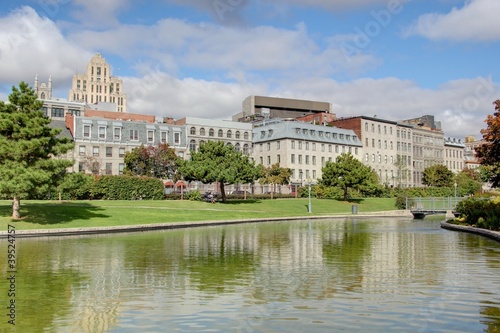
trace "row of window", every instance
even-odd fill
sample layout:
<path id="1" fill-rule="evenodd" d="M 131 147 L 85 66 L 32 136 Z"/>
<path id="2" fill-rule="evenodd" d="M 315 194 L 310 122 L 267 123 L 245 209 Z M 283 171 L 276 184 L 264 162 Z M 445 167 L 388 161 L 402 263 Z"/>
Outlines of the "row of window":
<path id="1" fill-rule="evenodd" d="M 303 180 L 306 181 L 310 178 L 314 180 L 318 179 L 317 178 L 317 171 L 315 170 L 305 170 L 305 173 L 302 169 L 298 169 L 297 173 L 295 169 L 292 169 L 291 179 L 294 179 L 299 180 L 302 186 Z"/>
<path id="2" fill-rule="evenodd" d="M 291 140 L 291 149 L 296 149 L 301 150 L 303 149 L 307 151 L 308 150 L 316 151 L 317 147 L 317 143 L 313 142 L 303 141 L 297 141 L 297 145 L 295 140 Z M 320 148 L 321 152 L 325 152 L 328 146 L 328 152 L 333 153 L 333 147 L 335 147 L 335 153 L 339 153 L 340 151 L 344 154 L 347 150 L 352 153 L 353 147 L 349 146 L 350 147 L 336 145 L 328 144 L 329 145 L 324 144 L 320 144 Z M 357 155 L 358 153 L 358 147 L 354 147 L 354 153 Z M 276 149 L 280 149 L 280 143 L 278 140 Z M 267 151 L 271 150 L 270 145 L 268 142 Z M 262 147 L 262 143 L 260 146 Z"/>
<path id="3" fill-rule="evenodd" d="M 98 140 L 107 140 L 107 126 L 98 126 Z M 92 135 L 91 131 L 93 126 L 89 124 L 85 124 L 83 127 L 83 133 L 82 135 L 84 139 L 90 139 Z M 131 141 L 139 141 L 139 129 L 130 129 L 128 133 L 128 139 Z M 122 127 L 113 127 L 113 141 L 121 141 L 122 137 Z M 155 138 L 156 130 L 146 130 L 146 137 L 147 143 L 155 143 Z M 160 143 L 168 143 L 168 131 L 160 131 Z M 181 132 L 174 132 L 174 137 L 173 144 L 178 146 L 181 142 Z"/>
<path id="4" fill-rule="evenodd" d="M 463 168 L 463 162 L 451 161 L 446 161 L 446 165 L 449 169 L 453 170 L 455 169 L 462 170 Z"/>
<path id="5" fill-rule="evenodd" d="M 358 137 L 347 134 L 327 132 L 319 130 L 309 129 L 299 128 L 295 128 L 296 135 L 297 134 L 308 135 L 312 137 L 315 137 L 316 135 L 320 138 L 335 139 L 346 140 L 350 141 L 352 138 L 352 141 L 356 142 Z M 265 131 L 261 131 L 261 137 L 265 137 Z M 268 130 L 268 135 L 271 136 L 272 134 L 272 130 Z"/>
<path id="6" fill-rule="evenodd" d="M 65 116 L 65 112 L 64 108 L 60 107 L 54 107 L 50 108 L 50 117 L 63 117 Z M 81 110 L 75 109 L 68 109 L 68 113 L 69 113 L 76 116 L 80 116 L 81 114 Z M 48 107 L 42 107 L 42 109 L 41 109 L 44 113 L 45 116 L 49 116 L 48 111 Z"/>
<path id="7" fill-rule="evenodd" d="M 223 138 L 224 137 L 229 138 L 233 138 L 233 134 L 232 130 L 226 130 L 226 135 L 224 136 L 224 131 L 220 128 L 217 132 L 217 137 Z M 208 131 L 208 136 L 210 137 L 214 137 L 215 135 L 215 130 L 211 127 Z M 205 128 L 201 127 L 199 131 L 199 135 L 201 136 L 205 136 L 206 132 Z M 237 140 L 241 138 L 241 132 L 239 131 L 235 131 L 234 136 Z M 196 128 L 191 126 L 190 130 L 190 134 L 193 135 L 197 135 L 196 132 Z M 249 140 L 249 133 L 244 131 L 243 135 L 243 139 L 245 140 Z"/>
<path id="8" fill-rule="evenodd" d="M 365 122 L 365 132 L 368 132 L 369 130 L 369 123 L 367 122 Z M 377 125 L 378 130 L 378 134 L 382 134 L 382 128 L 380 124 Z M 372 123 L 371 126 L 371 132 L 375 133 L 375 124 Z M 385 124 L 383 127 L 383 133 L 386 134 L 387 134 L 387 127 Z M 393 133 L 393 129 L 390 125 L 389 127 L 389 134 L 392 135 Z M 399 136 L 399 129 L 398 131 L 398 138 Z"/>
<path id="9" fill-rule="evenodd" d="M 242 151 L 241 152 L 245 155 L 248 155 L 250 152 L 250 148 L 249 144 L 243 144 L 243 147 L 240 143 L 236 143 L 234 146 L 235 150 L 238 152 Z M 193 140 L 190 141 L 189 146 L 189 150 L 192 151 L 196 151 L 198 147 L 197 145 L 197 141 L 193 139 Z M 205 142 L 206 141 L 202 140 L 198 143 L 201 145 L 205 143 Z M 230 146 L 233 144 L 229 142 L 225 144 L 227 145 Z"/>
<path id="10" fill-rule="evenodd" d="M 98 146 L 93 146 L 92 149 L 92 156 L 97 157 L 101 156 L 100 147 Z M 79 148 L 79 156 L 88 156 L 87 154 L 87 150 L 85 145 L 80 145 Z M 105 147 L 105 156 L 108 157 L 113 157 L 113 147 Z M 119 147 L 118 150 L 118 157 L 123 158 L 125 154 L 125 148 L 123 147 Z"/>
<path id="11" fill-rule="evenodd" d="M 81 172 L 85 173 L 88 171 L 93 174 L 96 175 L 102 174 L 111 175 L 113 174 L 113 163 L 106 163 L 103 165 L 100 163 L 96 161 L 87 161 L 85 162 L 79 162 L 78 167 L 78 171 Z M 124 167 L 124 163 L 119 163 L 118 166 L 118 172 L 120 175 L 123 174 Z"/>
<path id="12" fill-rule="evenodd" d="M 458 158 L 462 159 L 463 157 L 463 151 L 461 150 L 457 150 L 459 151 L 452 149 L 445 149 L 445 152 L 447 159 L 448 157 L 453 158 Z"/>

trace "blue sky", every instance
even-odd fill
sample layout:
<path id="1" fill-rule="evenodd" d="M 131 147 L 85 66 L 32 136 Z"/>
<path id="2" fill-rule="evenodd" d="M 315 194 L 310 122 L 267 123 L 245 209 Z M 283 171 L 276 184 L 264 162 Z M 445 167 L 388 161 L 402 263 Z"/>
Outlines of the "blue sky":
<path id="1" fill-rule="evenodd" d="M 340 117 L 358 115 L 376 116 L 395 121 L 432 113 L 441 122 L 446 136 L 461 137 L 472 134 L 479 138 L 487 114 L 493 113 L 493 101 L 500 98 L 498 56 L 500 49 L 500 1 L 496 0 L 158 0 L 73 0 L 12 0 L 0 8 L 0 99 L 6 99 L 12 86 L 24 81 L 33 84 L 35 74 L 44 83 L 52 76 L 55 97 L 67 98 L 72 76 L 85 70 L 86 65 L 95 52 L 100 52 L 112 66 L 113 75 L 122 77 L 127 95 L 129 112 L 174 117 L 194 116 L 215 119 L 229 119 L 241 110 L 241 103 L 248 95 L 264 95 L 326 101 L 332 103 L 334 112 Z"/>

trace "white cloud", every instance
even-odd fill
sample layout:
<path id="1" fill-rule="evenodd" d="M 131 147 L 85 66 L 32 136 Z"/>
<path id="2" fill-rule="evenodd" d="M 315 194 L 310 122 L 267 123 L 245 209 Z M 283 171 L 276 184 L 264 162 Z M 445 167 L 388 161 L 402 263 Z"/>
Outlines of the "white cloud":
<path id="1" fill-rule="evenodd" d="M 451 81 L 434 90 L 420 88 L 415 82 L 396 78 L 372 79 L 365 78 L 343 83 L 327 78 L 311 78 L 294 81 L 280 81 L 273 87 L 268 86 L 267 82 L 242 83 L 225 83 L 193 79 L 179 79 L 155 70 L 140 78 L 129 78 L 124 82 L 127 88 L 130 112 L 153 114 L 158 116 L 180 118 L 187 116 L 192 116 L 216 119 L 230 119 L 233 115 L 241 111 L 241 104 L 244 98 L 250 95 L 262 95 L 324 101 L 332 103 L 334 111 L 338 117 L 344 117 L 361 115 L 376 116 L 382 119 L 395 120 L 407 119 L 429 114 L 434 115 L 436 120 L 441 122 L 446 136 L 462 138 L 467 135 L 479 135 L 479 130 L 484 127 L 484 118 L 493 112 L 493 102 L 500 91 L 500 87 L 489 78 L 480 78 Z"/>
<path id="2" fill-rule="evenodd" d="M 9 16 L 0 18 L 0 74 L 0 84 L 15 85 L 21 81 L 32 83 L 36 74 L 45 82 L 51 74 L 55 84 L 69 79 L 73 75 L 80 60 L 83 66 L 83 59 L 90 59 L 91 53 L 72 43 L 67 41 L 50 19 L 40 17 L 31 7 L 23 7 L 13 12 Z"/>
<path id="3" fill-rule="evenodd" d="M 338 116 L 367 115 L 393 120 L 415 117 L 426 114 L 433 114 L 442 122 L 446 135 L 461 137 L 470 134 L 478 135 L 487 115 L 493 112 L 492 102 L 499 96 L 498 86 L 489 78 L 464 79 L 448 82 L 434 90 L 421 88 L 414 82 L 393 77 L 378 79 L 363 78 L 349 82 L 341 82 L 331 78 L 343 73 L 354 73 L 361 75 L 367 68 L 378 65 L 378 60 L 361 49 L 347 58 L 339 46 L 341 42 L 351 41 L 354 35 L 312 36 L 304 23 L 291 29 L 262 26 L 251 28 L 236 28 L 204 23 L 195 24 L 175 19 L 164 19 L 152 25 L 123 25 L 100 31 L 83 30 L 64 36 L 51 19 L 39 17 L 32 8 L 24 7 L 0 19 L 0 85 L 9 87 L 9 92 L 0 94 L 3 100 L 10 91 L 10 87 L 22 80 L 32 83 L 35 73 L 44 82 L 51 74 L 57 97 L 66 97 L 72 75 L 82 71 L 97 49 L 106 57 L 118 55 L 133 65 L 135 71 L 124 76 L 124 87 L 127 94 L 129 112 L 176 117 L 195 116 L 216 119 L 230 119 L 232 115 L 240 112 L 243 99 L 250 95 L 264 95 L 319 100 L 331 102 Z"/>
<path id="4" fill-rule="evenodd" d="M 334 0 L 336 1 L 328 0 L 261 0 L 261 2 L 266 3 L 271 3 L 291 5 L 297 5 L 305 7 L 309 7 L 313 6 L 316 7 L 325 8 L 329 10 L 344 10 L 360 8 L 367 7 L 375 5 L 386 4 L 388 0 Z M 402 2 L 407 0 L 401 0 Z"/>
<path id="5" fill-rule="evenodd" d="M 72 10 L 72 16 L 79 21 L 80 26 L 86 26 L 94 28 L 105 27 L 109 27 L 119 25 L 119 21 L 117 19 L 118 12 L 125 11 L 130 5 L 130 0 L 73 0 L 72 3 L 76 8 Z"/>
<path id="6" fill-rule="evenodd" d="M 454 7 L 448 14 L 440 14 L 434 13 L 422 15 L 413 25 L 409 27 L 405 33 L 407 35 L 419 35 L 434 40 L 446 40 L 446 39 L 458 41 L 466 40 L 479 41 L 500 40 L 500 20 L 497 15 L 500 11 L 500 1 L 496 0 L 470 0 L 465 2 L 465 5 L 459 9 Z"/>

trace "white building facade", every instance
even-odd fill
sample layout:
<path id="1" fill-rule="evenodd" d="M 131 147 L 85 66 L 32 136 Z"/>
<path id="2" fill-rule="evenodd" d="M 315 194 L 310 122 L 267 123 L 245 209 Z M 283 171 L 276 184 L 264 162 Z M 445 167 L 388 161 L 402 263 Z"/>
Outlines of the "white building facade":
<path id="1" fill-rule="evenodd" d="M 256 125 L 253 129 L 253 151 L 252 156 L 257 163 L 267 167 L 277 163 L 282 167 L 291 169 L 292 173 L 290 181 L 294 184 L 303 184 L 310 179 L 315 184 L 322 176 L 322 168 L 328 161 L 333 163 L 340 154 L 350 152 L 356 159 L 361 160 L 361 142 L 353 131 L 327 126 L 316 125 L 295 121 L 269 120 L 260 125 Z"/>

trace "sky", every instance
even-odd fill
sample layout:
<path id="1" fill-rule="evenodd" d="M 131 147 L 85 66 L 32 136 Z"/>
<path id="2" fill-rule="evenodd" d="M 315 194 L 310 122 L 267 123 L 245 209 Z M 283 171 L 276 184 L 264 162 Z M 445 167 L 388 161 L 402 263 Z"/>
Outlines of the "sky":
<path id="1" fill-rule="evenodd" d="M 468 134 L 480 138 L 486 116 L 495 112 L 493 102 L 500 97 L 498 55 L 500 51 L 500 0 L 177 0 L 12 0 L 0 6 L 0 100 L 7 100 L 12 88 L 23 80 L 33 86 L 35 74 L 42 83 L 52 77 L 53 97 L 67 98 L 73 75 L 84 72 L 92 56 L 99 52 L 111 66 L 112 74 L 123 79 L 128 112 L 177 118 L 188 116 L 226 120 L 242 110 L 242 100 L 251 95 L 259 95 L 330 102 L 338 118 L 363 115 L 389 120 L 403 120 L 431 114 L 441 123 L 446 137 L 462 138 Z"/>

